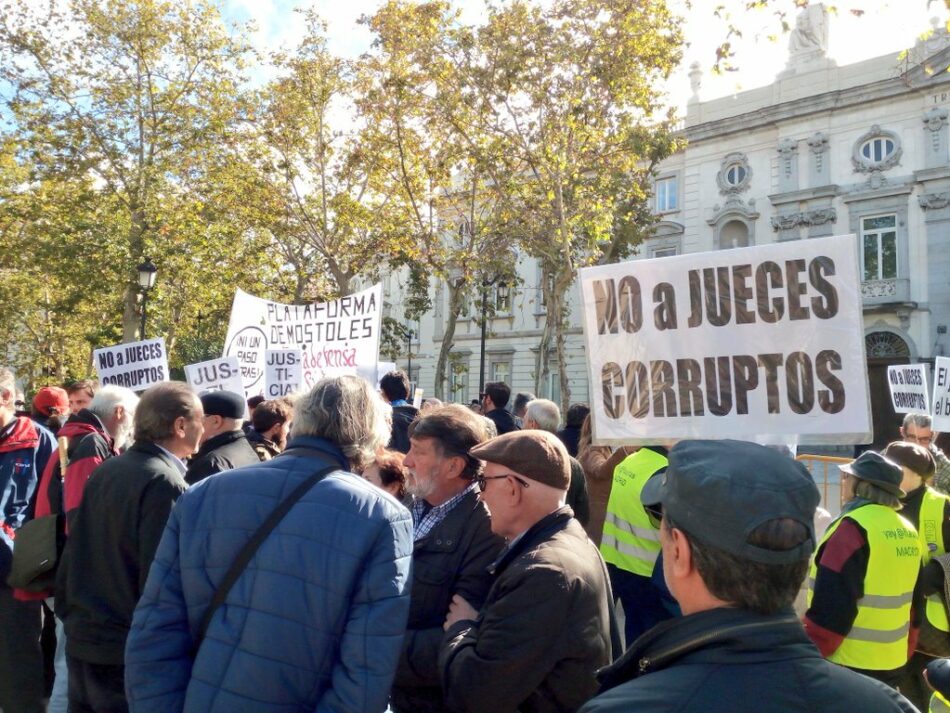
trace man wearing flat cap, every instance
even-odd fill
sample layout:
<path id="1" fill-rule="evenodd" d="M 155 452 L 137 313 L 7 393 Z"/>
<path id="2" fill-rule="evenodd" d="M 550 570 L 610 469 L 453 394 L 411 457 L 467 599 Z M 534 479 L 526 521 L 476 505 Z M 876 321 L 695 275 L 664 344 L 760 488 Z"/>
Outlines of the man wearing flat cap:
<path id="1" fill-rule="evenodd" d="M 919 535 L 924 567 L 920 580 L 921 594 L 927 598 L 920 619 L 921 626 L 916 649 L 909 660 L 898 686 L 901 693 L 922 710 L 927 709 L 931 696 L 930 688 L 923 675 L 924 668 L 935 658 L 945 656 L 950 639 L 950 626 L 945 595 L 948 578 L 946 573 L 950 568 L 950 557 L 947 553 L 950 542 L 950 497 L 933 489 L 930 485 L 936 470 L 935 458 L 928 448 L 909 441 L 895 441 L 888 445 L 882 454 L 902 468 L 903 477 L 900 487 L 905 493 L 901 500 L 900 515 L 914 526 Z"/>
<path id="2" fill-rule="evenodd" d="M 923 549 L 914 526 L 897 512 L 901 507 L 903 473 L 901 467 L 879 453 L 867 451 L 854 461 L 840 467 L 842 496 L 846 503 L 840 516 L 830 525 L 819 543 L 809 576 L 808 607 L 804 621 L 808 634 L 823 655 L 831 661 L 897 687 L 916 643 L 923 603 L 919 585 Z"/>
<path id="3" fill-rule="evenodd" d="M 452 711 L 504 713 L 519 711 L 558 712 L 574 711 L 596 692 L 596 670 L 610 662 L 620 635 L 611 623 L 612 602 L 607 571 L 599 552 L 564 501 L 571 477 L 567 450 L 553 433 L 524 429 L 498 436 L 470 450 L 471 455 L 485 462 L 484 474 L 479 477 L 480 497 L 490 510 L 492 530 L 509 542 L 492 567 L 494 579 L 484 605 L 478 611 L 461 596 L 454 597 L 446 622 L 440 661 L 446 705 Z"/>
<path id="4" fill-rule="evenodd" d="M 681 441 L 670 451 L 668 468 L 655 475 L 642 490 L 641 501 L 661 517 L 660 535 L 665 579 L 684 616 L 663 622 L 641 636 L 616 663 L 601 672 L 602 692 L 581 709 L 581 713 L 673 713 L 760 713 L 764 711 L 842 713 L 908 713 L 915 710 L 903 697 L 883 684 L 825 660 L 813 646 L 792 608 L 815 546 L 814 516 L 820 497 L 814 482 L 803 465 L 767 447 L 741 441 Z"/>
<path id="5" fill-rule="evenodd" d="M 204 411 L 204 436 L 199 450 L 190 461 L 185 482 L 192 485 L 211 475 L 243 466 L 260 464 L 260 460 L 247 438 L 242 428 L 246 405 L 243 395 L 224 390 L 204 392 L 200 397 Z"/>

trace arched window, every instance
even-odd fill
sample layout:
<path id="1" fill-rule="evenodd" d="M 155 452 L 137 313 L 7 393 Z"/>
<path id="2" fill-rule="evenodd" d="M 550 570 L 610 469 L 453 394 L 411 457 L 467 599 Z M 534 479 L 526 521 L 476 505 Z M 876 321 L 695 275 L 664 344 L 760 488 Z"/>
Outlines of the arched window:
<path id="1" fill-rule="evenodd" d="M 720 249 L 726 249 L 742 247 L 746 247 L 750 245 L 749 234 L 749 226 L 743 221 L 734 219 L 727 222 L 722 226 L 719 236 L 719 245 Z"/>

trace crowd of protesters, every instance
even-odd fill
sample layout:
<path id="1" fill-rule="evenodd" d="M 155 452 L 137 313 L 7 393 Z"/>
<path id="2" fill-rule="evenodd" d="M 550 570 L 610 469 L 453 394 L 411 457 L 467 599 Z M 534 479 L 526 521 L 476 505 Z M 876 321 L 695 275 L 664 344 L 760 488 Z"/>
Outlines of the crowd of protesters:
<path id="1" fill-rule="evenodd" d="M 166 381 L 140 393 L 88 381 L 38 390 L 28 411 L 18 399 L 12 372 L 0 368 L 0 709 L 5 713 L 324 711 L 516 713 L 631 711 L 950 711 L 950 624 L 946 610 L 950 565 L 950 460 L 936 446 L 929 416 L 908 414 L 899 441 L 841 466 L 842 512 L 825 527 L 816 527 L 820 493 L 807 469 L 788 454 L 749 442 L 700 440 L 611 448 L 593 444 L 591 413 L 579 403 L 562 415 L 556 404 L 494 382 L 468 407 L 429 399 L 416 408 L 406 374 L 391 372 L 375 387 L 356 377 L 327 378 L 294 399 L 252 399 L 222 390 L 197 394 L 184 384 Z M 808 602 L 798 613 L 792 608 L 804 584 Z M 35 561 L 45 545 L 54 547 L 53 561 Z"/>

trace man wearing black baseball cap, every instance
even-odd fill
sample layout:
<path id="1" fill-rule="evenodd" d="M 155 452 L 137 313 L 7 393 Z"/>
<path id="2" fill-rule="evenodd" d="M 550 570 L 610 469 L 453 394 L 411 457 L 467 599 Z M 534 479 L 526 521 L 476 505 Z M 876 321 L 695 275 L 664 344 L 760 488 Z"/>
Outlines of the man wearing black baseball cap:
<path id="1" fill-rule="evenodd" d="M 190 461 L 185 479 L 188 484 L 192 485 L 211 475 L 243 466 L 259 464 L 260 460 L 247 438 L 242 426 L 246 408 L 246 403 L 243 395 L 224 390 L 204 392 L 200 397 L 204 411 L 204 433 L 200 449 Z"/>
<path id="2" fill-rule="evenodd" d="M 820 494 L 804 466 L 766 447 L 739 441 L 682 441 L 671 450 L 668 468 L 654 476 L 642 490 L 641 501 L 662 518 L 660 532 L 665 580 L 685 616 L 659 624 L 639 638 L 616 663 L 600 672 L 601 693 L 581 709 L 581 713 L 650 712 L 757 713 L 764 711 L 804 711 L 881 713 L 914 710 L 907 701 L 887 686 L 824 660 L 808 639 L 791 606 L 801 586 L 816 541 L 813 520 Z"/>

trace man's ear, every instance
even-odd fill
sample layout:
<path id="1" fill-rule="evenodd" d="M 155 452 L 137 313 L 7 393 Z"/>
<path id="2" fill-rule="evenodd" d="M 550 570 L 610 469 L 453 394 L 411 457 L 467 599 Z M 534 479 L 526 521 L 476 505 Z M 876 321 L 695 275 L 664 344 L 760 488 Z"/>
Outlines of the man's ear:
<path id="1" fill-rule="evenodd" d="M 186 417 L 180 416 L 175 419 L 173 432 L 175 436 L 179 438 L 183 438 L 186 434 L 185 426 L 187 421 Z"/>
<path id="2" fill-rule="evenodd" d="M 679 578 L 683 578 L 689 576 L 693 570 L 692 553 L 689 542 L 684 533 L 680 530 L 675 528 L 671 528 L 670 535 L 672 542 L 672 574 Z"/>

